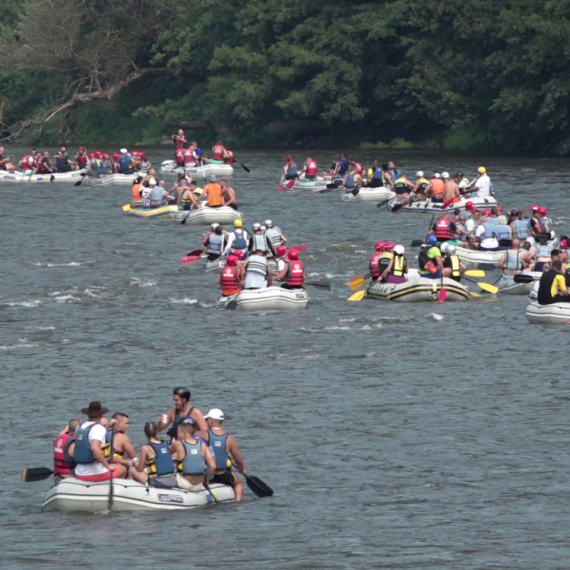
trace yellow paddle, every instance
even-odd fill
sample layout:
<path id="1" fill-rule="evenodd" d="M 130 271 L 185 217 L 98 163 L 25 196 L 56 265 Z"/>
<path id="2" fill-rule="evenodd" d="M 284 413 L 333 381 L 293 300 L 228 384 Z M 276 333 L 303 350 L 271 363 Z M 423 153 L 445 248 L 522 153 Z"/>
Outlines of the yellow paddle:
<path id="1" fill-rule="evenodd" d="M 482 298 L 482 295 L 478 293 L 472 292 L 470 292 L 470 295 L 475 298 Z"/>
<path id="2" fill-rule="evenodd" d="M 349 286 L 351 290 L 355 290 L 361 287 L 367 278 L 370 277 L 370 273 L 366 275 L 360 275 L 355 277 L 350 280 L 349 285 Z"/>
<path id="3" fill-rule="evenodd" d="M 471 270 L 466 270 L 463 275 L 474 277 L 485 277 L 486 275 L 484 270 L 473 269 Z"/>
<path id="4" fill-rule="evenodd" d="M 365 297 L 366 291 L 364 290 L 360 291 L 359 291 L 350 296 L 347 300 L 350 301 L 358 301 L 362 300 Z"/>
<path id="5" fill-rule="evenodd" d="M 127 212 L 131 210 L 131 208 L 130 204 L 127 204 L 122 207 L 123 211 Z"/>
<path id="6" fill-rule="evenodd" d="M 477 282 L 477 285 L 484 291 L 488 292 L 492 294 L 496 294 L 499 290 L 498 288 L 490 284 L 483 282 Z"/>

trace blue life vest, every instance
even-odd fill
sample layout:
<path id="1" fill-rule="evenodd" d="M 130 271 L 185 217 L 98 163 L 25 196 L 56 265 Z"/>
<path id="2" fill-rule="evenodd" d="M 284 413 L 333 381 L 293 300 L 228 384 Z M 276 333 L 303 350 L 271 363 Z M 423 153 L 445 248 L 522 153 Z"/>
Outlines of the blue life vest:
<path id="1" fill-rule="evenodd" d="M 160 202 L 164 201 L 163 200 L 163 188 L 159 186 L 157 186 L 152 190 L 151 195 L 151 201 Z"/>
<path id="2" fill-rule="evenodd" d="M 97 424 L 94 422 L 86 428 L 80 427 L 77 428 L 75 437 L 76 441 L 74 452 L 74 459 L 77 464 L 89 464 L 94 463 L 95 460 L 91 448 L 89 441 L 89 434 L 92 428 Z"/>
<path id="3" fill-rule="evenodd" d="M 529 230 L 528 223 L 522 220 L 517 220 L 513 222 L 514 226 L 517 228 L 518 238 L 521 239 L 525 239 L 529 237 Z"/>
<path id="4" fill-rule="evenodd" d="M 287 171 L 287 177 L 296 177 L 298 174 L 298 170 L 296 166 L 291 166 L 293 167 L 289 167 Z"/>
<path id="5" fill-rule="evenodd" d="M 345 188 L 349 188 L 353 189 L 355 186 L 354 180 L 354 176 L 355 175 L 352 174 L 348 175 L 345 184 Z"/>
<path id="6" fill-rule="evenodd" d="M 546 257 L 550 258 L 551 257 L 550 248 L 546 245 L 538 245 L 537 248 L 537 257 Z"/>
<path id="7" fill-rule="evenodd" d="M 343 176 L 346 174 L 348 167 L 349 162 L 345 159 L 344 159 L 340 161 L 338 165 L 339 167 L 339 175 Z"/>
<path id="8" fill-rule="evenodd" d="M 216 234 L 208 236 L 208 243 L 206 247 L 207 249 L 207 253 L 217 255 L 221 254 L 223 246 L 224 241 L 224 237 L 221 235 L 217 235 Z"/>
<path id="9" fill-rule="evenodd" d="M 182 443 L 185 449 L 186 455 L 182 462 L 182 473 L 185 475 L 204 475 L 206 468 L 205 458 L 202 455 L 202 444 L 199 440 L 196 444 L 190 444 L 186 441 L 182 439 Z"/>
<path id="10" fill-rule="evenodd" d="M 229 434 L 226 432 L 223 436 L 216 435 L 210 428 L 209 433 L 209 437 L 210 447 L 213 449 L 216 463 L 216 470 L 227 470 L 227 461 L 229 456 L 226 450 L 226 442 Z"/>
<path id="11" fill-rule="evenodd" d="M 131 167 L 131 157 L 128 155 L 123 155 L 118 158 L 119 173 L 125 174 L 130 172 L 132 170 Z"/>
<path id="12" fill-rule="evenodd" d="M 196 157 L 202 158 L 204 155 L 202 149 L 198 148 L 196 148 L 195 153 Z"/>
<path id="13" fill-rule="evenodd" d="M 108 165 L 105 161 L 104 163 L 101 164 L 99 168 L 99 173 L 102 174 L 108 174 L 110 173 Z"/>
<path id="14" fill-rule="evenodd" d="M 372 179 L 375 180 L 381 180 L 382 178 L 382 169 L 378 167 L 374 166 L 373 169 L 373 175 Z"/>
<path id="15" fill-rule="evenodd" d="M 498 239 L 498 226 L 494 224 L 489 222 L 484 222 L 486 223 L 482 224 L 485 229 L 484 234 L 481 235 L 481 239 L 491 239 L 493 238 Z"/>
<path id="16" fill-rule="evenodd" d="M 156 475 L 151 475 L 159 477 L 172 475 L 175 471 L 174 463 L 171 456 L 167 442 L 162 442 L 158 444 L 150 442 L 148 444 L 154 449 L 156 456 L 152 462 L 156 470 Z"/>
<path id="17" fill-rule="evenodd" d="M 247 244 L 246 235 L 243 229 L 238 229 L 234 230 L 235 237 L 232 248 L 242 250 L 247 248 Z"/>
<path id="18" fill-rule="evenodd" d="M 512 236 L 512 231 L 510 227 L 511 226 L 503 225 L 497 225 L 495 231 L 499 240 L 510 240 Z"/>

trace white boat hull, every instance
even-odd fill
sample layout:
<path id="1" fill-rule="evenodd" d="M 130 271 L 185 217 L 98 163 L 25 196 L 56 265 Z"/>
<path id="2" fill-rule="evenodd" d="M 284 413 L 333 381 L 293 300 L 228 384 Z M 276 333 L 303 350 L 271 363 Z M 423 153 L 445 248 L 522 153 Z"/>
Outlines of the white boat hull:
<path id="1" fill-rule="evenodd" d="M 514 280 L 514 276 L 503 275 L 500 281 L 496 285 L 499 289 L 499 294 L 506 295 L 529 295 L 532 289 L 533 282 L 527 283 L 516 283 Z M 535 280 L 539 280 L 542 275 L 540 272 L 531 272 L 525 271 L 521 274 L 532 276 Z"/>
<path id="2" fill-rule="evenodd" d="M 146 486 L 131 480 L 114 479 L 112 511 L 186 510 L 213 503 L 214 499 L 208 491 L 192 492 L 176 488 L 172 489 L 160 489 Z M 47 511 L 86 512 L 102 512 L 108 510 L 109 482 L 95 483 L 86 483 L 73 478 L 68 478 L 53 486 L 47 493 L 42 504 L 42 510 Z M 213 483 L 210 487 L 218 503 L 232 501 L 236 498 L 232 487 Z"/>
<path id="3" fill-rule="evenodd" d="M 242 311 L 276 311 L 297 310 L 306 309 L 310 298 L 304 289 L 300 289 L 290 290 L 275 286 L 262 289 L 248 290 L 243 290 L 237 295 L 230 297 L 220 297 L 218 304 L 218 308 L 224 308 L 231 301 L 235 300 L 237 304 L 236 309 Z"/>
<path id="4" fill-rule="evenodd" d="M 442 283 L 442 279 L 432 279 L 420 277 L 418 273 L 410 273 L 408 281 L 400 284 L 373 282 L 369 285 L 366 294 L 368 298 L 401 302 L 437 302 Z M 468 289 L 463 285 L 449 278 L 443 278 L 443 285 L 447 296 L 446 300 L 453 302 L 467 301 L 469 297 Z"/>
<path id="5" fill-rule="evenodd" d="M 114 185 L 131 186 L 136 179 L 140 176 L 144 177 L 145 173 L 134 172 L 131 174 L 123 174 L 113 173 L 115 174 L 102 175 L 98 178 L 87 176 L 84 181 L 85 184 L 91 186 L 101 186 Z"/>
<path id="6" fill-rule="evenodd" d="M 351 193 L 346 193 L 342 195 L 342 201 L 346 203 L 369 202 L 377 203 L 394 198 L 395 197 L 395 193 L 384 187 L 380 187 L 376 188 L 361 188 L 356 196 Z"/>
<path id="7" fill-rule="evenodd" d="M 323 192 L 327 191 L 327 185 L 333 182 L 329 180 L 325 180 L 321 177 L 317 177 L 317 179 L 313 181 L 309 181 L 301 179 L 294 180 L 294 185 L 289 189 L 305 190 L 313 192 Z M 291 180 L 288 180 L 283 176 L 280 183 L 282 186 L 286 186 L 291 183 Z"/>
<path id="8" fill-rule="evenodd" d="M 443 203 L 426 200 L 416 202 L 403 206 L 396 196 L 388 202 L 386 206 L 389 211 L 398 212 L 433 213 L 434 214 L 448 212 L 453 212 L 456 208 L 464 209 L 466 202 L 472 202 L 475 208 L 490 208 L 497 205 L 497 200 L 493 197 L 481 198 L 477 197 L 471 198 L 464 198 L 459 202 L 450 205 L 446 208 L 443 208 Z"/>
<path id="9" fill-rule="evenodd" d="M 492 251 L 487 251 L 473 250 L 460 247 L 456 247 L 455 253 L 459 258 L 462 261 L 467 264 L 474 265 L 485 264 L 498 266 L 506 250 Z"/>
<path id="10" fill-rule="evenodd" d="M 221 165 L 213 164 L 204 165 L 203 167 L 193 167 L 182 168 L 177 166 L 174 160 L 166 160 L 161 163 L 160 172 L 162 174 L 170 174 L 174 175 L 187 173 L 196 178 L 206 178 L 213 175 L 220 177 L 231 177 L 235 174 L 232 165 L 226 164 Z"/>
<path id="11" fill-rule="evenodd" d="M 236 219 L 244 220 L 244 214 L 228 206 L 217 208 L 212 208 L 205 206 L 197 210 L 180 210 L 175 213 L 174 218 L 179 221 L 187 218 L 186 225 L 207 225 L 213 223 L 217 223 L 221 225 L 232 224 Z"/>
<path id="12" fill-rule="evenodd" d="M 531 324 L 570 324 L 570 303 L 566 302 L 547 305 L 540 305 L 532 300 L 526 308 L 526 314 L 527 318 Z"/>
<path id="13" fill-rule="evenodd" d="M 85 172 L 85 170 L 78 170 L 65 173 L 45 174 L 36 174 L 17 172 L 12 174 L 6 171 L 0 170 L 0 183 L 49 183 L 53 181 L 58 183 L 63 182 L 77 182 L 82 179 Z"/>

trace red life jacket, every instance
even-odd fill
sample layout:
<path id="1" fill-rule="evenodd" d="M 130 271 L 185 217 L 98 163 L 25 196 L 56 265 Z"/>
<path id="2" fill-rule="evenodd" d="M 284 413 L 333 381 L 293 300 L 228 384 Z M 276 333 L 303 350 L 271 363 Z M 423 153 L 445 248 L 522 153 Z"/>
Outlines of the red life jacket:
<path id="1" fill-rule="evenodd" d="M 215 160 L 223 160 L 223 156 L 224 148 L 222 145 L 215 145 L 212 150 L 213 154 L 212 158 Z"/>
<path id="2" fill-rule="evenodd" d="M 238 279 L 238 268 L 235 266 L 225 266 L 222 271 L 221 284 L 222 294 L 228 296 L 232 295 L 236 293 L 240 290 L 240 283 Z"/>
<path id="3" fill-rule="evenodd" d="M 286 284 L 292 287 L 302 287 L 304 283 L 304 272 L 303 263 L 298 260 L 290 260 L 288 264 L 288 270 L 285 279 Z"/>
<path id="4" fill-rule="evenodd" d="M 374 252 L 371 257 L 370 259 L 369 266 L 369 270 L 371 277 L 375 279 L 379 277 L 381 274 L 379 268 L 378 262 L 381 255 L 381 252 Z"/>
<path id="5" fill-rule="evenodd" d="M 46 167 L 45 163 L 41 162 L 38 165 L 37 169 L 36 169 L 38 173 L 47 173 L 49 172 L 47 168 Z"/>
<path id="6" fill-rule="evenodd" d="M 195 158 L 191 149 L 186 149 L 183 151 L 184 163 L 190 163 L 195 162 Z"/>
<path id="7" fill-rule="evenodd" d="M 85 166 L 87 162 L 87 155 L 83 153 L 78 152 L 76 157 L 77 161 L 80 166 Z"/>
<path id="8" fill-rule="evenodd" d="M 55 474 L 64 475 L 68 476 L 73 474 L 74 467 L 76 465 L 69 453 L 69 446 L 75 439 L 75 435 L 65 434 L 57 438 L 54 445 L 54 470 Z"/>
<path id="9" fill-rule="evenodd" d="M 175 135 L 176 139 L 175 137 L 174 142 L 176 150 L 182 149 L 183 141 L 179 139 L 177 135 Z"/>
<path id="10" fill-rule="evenodd" d="M 180 165 L 184 165 L 185 159 L 185 151 L 181 148 L 177 148 L 175 153 L 176 159 L 176 163 Z"/>
<path id="11" fill-rule="evenodd" d="M 234 152 L 231 150 L 226 149 L 226 152 L 227 156 L 224 160 L 225 164 L 233 164 L 234 160 Z"/>
<path id="12" fill-rule="evenodd" d="M 360 163 L 356 162 L 354 164 L 357 170 L 356 171 L 357 174 L 362 175 L 363 169 L 362 165 Z"/>
<path id="13" fill-rule="evenodd" d="M 21 161 L 20 165 L 23 170 L 31 170 L 33 167 L 34 161 L 32 156 L 30 155 L 25 155 L 21 160 Z"/>
<path id="14" fill-rule="evenodd" d="M 437 222 L 435 233 L 435 235 L 438 241 L 443 241 L 451 239 L 450 224 L 450 220 L 446 218 L 440 218 Z"/>
<path id="15" fill-rule="evenodd" d="M 438 196 L 444 194 L 445 188 L 445 186 L 444 181 L 438 178 L 435 178 L 431 180 L 431 184 L 433 189 L 433 194 L 434 196 Z"/>
<path id="16" fill-rule="evenodd" d="M 318 172 L 318 167 L 317 163 L 313 160 L 310 160 L 307 164 L 307 168 L 306 175 L 310 177 L 314 177 L 317 176 Z"/>

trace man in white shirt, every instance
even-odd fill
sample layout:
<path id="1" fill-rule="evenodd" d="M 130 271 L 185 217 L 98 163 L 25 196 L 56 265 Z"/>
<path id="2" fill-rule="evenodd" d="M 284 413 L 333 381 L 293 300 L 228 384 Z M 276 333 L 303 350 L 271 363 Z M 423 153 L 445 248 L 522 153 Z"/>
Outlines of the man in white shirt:
<path id="1" fill-rule="evenodd" d="M 477 191 L 475 195 L 479 197 L 489 197 L 491 194 L 490 190 L 491 184 L 490 178 L 486 173 L 486 168 L 482 166 L 478 168 L 478 177 L 475 182 L 474 187 Z"/>
<path id="2" fill-rule="evenodd" d="M 479 237 L 479 250 L 488 251 L 496 251 L 499 247 L 499 243 L 497 238 L 494 233 L 491 232 L 492 225 L 488 230 L 485 223 L 479 225 L 477 229 L 475 234 L 478 239 Z"/>
<path id="3" fill-rule="evenodd" d="M 90 403 L 88 408 L 82 409 L 82 413 L 88 415 L 88 420 L 82 423 L 76 430 L 76 440 L 74 452 L 74 459 L 76 463 L 75 476 L 78 480 L 93 482 L 107 481 L 113 478 L 126 478 L 126 468 L 118 464 L 112 464 L 105 458 L 101 447 L 106 444 L 107 429 L 100 423 L 108 409 L 101 406 L 101 402 L 95 401 Z"/>

